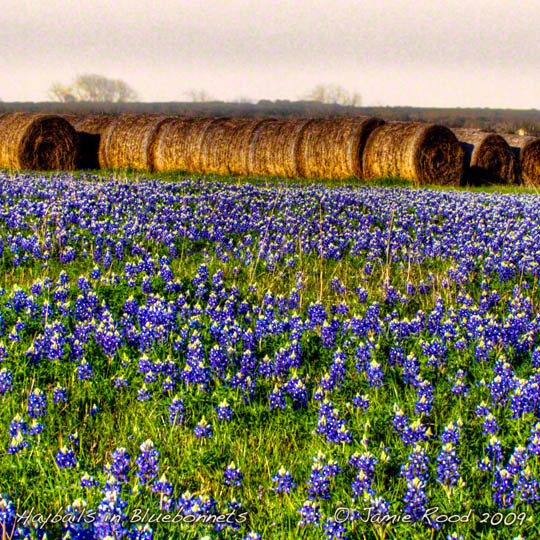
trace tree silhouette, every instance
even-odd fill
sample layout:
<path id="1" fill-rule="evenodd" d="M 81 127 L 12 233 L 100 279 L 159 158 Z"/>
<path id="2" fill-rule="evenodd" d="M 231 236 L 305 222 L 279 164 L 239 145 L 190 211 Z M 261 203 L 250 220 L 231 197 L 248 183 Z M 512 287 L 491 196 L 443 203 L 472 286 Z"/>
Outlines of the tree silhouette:
<path id="1" fill-rule="evenodd" d="M 351 93 L 338 85 L 328 85 L 320 84 L 315 87 L 307 97 L 309 99 L 323 103 L 330 104 L 337 104 L 347 106 L 361 106 L 362 102 L 361 95 L 357 92 Z"/>
<path id="2" fill-rule="evenodd" d="M 192 89 L 183 93 L 190 98 L 192 102 L 207 102 L 214 101 L 216 100 L 203 89 L 196 90 Z"/>
<path id="3" fill-rule="evenodd" d="M 97 74 L 83 74 L 76 77 L 74 82 L 70 85 L 63 85 L 59 83 L 54 83 L 49 90 L 49 96 L 53 101 L 68 102 L 122 102 L 135 101 L 137 98 L 137 94 L 128 84 L 121 80 L 113 80 Z"/>

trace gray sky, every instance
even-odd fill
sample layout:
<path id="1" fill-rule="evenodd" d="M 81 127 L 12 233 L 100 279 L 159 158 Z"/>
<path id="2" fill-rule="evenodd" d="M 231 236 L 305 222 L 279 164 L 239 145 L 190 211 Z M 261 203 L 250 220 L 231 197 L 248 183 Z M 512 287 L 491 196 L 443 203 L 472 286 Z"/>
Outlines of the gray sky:
<path id="1" fill-rule="evenodd" d="M 411 105 L 415 106 L 540 108 L 540 1 L 534 0 L 377 0 L 303 0 L 3 0 L 0 27 L 0 98 L 6 101 L 45 101 L 52 82 L 70 83 L 76 74 L 95 73 L 124 80 L 137 91 L 142 101 L 186 101 L 189 89 L 203 90 L 218 99 L 297 99 L 306 96 L 317 83 L 336 84 L 362 95 L 364 105 Z"/>

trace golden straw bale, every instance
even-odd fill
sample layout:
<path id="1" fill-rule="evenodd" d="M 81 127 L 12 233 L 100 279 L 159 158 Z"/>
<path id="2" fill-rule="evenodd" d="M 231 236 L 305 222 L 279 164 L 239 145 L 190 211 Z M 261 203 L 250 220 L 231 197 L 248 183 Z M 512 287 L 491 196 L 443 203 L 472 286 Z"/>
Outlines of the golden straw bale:
<path id="1" fill-rule="evenodd" d="M 331 119 L 322 119 L 313 121 L 304 132 L 299 145 L 300 149 L 300 176 L 310 178 L 333 178 L 362 177 L 362 157 L 364 146 L 371 132 L 377 127 L 384 124 L 384 120 L 363 116 Z"/>
<path id="2" fill-rule="evenodd" d="M 307 119 L 296 119 L 292 120 L 271 120 L 261 123 L 255 131 L 251 142 L 249 174 L 253 175 L 287 177 L 298 177 L 305 166 L 299 162 L 303 159 L 300 146 L 303 134 L 308 127 L 315 120 Z"/>
<path id="3" fill-rule="evenodd" d="M 167 121 L 167 117 L 158 115 L 140 114 L 122 114 L 115 119 L 102 133 L 99 146 L 98 157 L 100 168 L 127 168 L 152 171 L 154 170 L 153 156 L 156 139 L 161 124 Z"/>
<path id="4" fill-rule="evenodd" d="M 218 120 L 217 118 L 182 117 L 168 118 L 161 126 L 157 134 L 157 140 L 154 146 L 154 164 L 157 171 L 181 170 L 192 172 L 204 172 L 201 162 L 201 151 L 206 132 L 210 126 Z"/>
<path id="5" fill-rule="evenodd" d="M 246 170 L 241 171 L 243 159 L 238 155 L 239 149 L 242 145 L 242 138 L 247 130 L 249 136 L 251 128 L 259 122 L 251 118 L 221 118 L 210 125 L 206 131 L 201 149 L 201 164 L 203 172 L 224 175 L 233 174 L 247 174 Z"/>
<path id="6" fill-rule="evenodd" d="M 249 176 L 251 170 L 250 161 L 252 154 L 252 143 L 260 127 L 271 120 L 256 118 L 248 118 L 245 122 L 237 124 L 235 134 L 231 139 L 227 157 L 227 163 L 229 174 Z"/>
<path id="7" fill-rule="evenodd" d="M 417 185 L 428 184 L 460 185 L 463 175 L 463 152 L 456 137 L 451 130 L 443 126 L 431 124 L 403 122 L 390 122 L 379 127 L 372 131 L 364 147 L 363 160 L 363 166 L 364 178 L 369 179 L 380 177 L 398 177 L 414 181 Z"/>
<path id="8" fill-rule="evenodd" d="M 504 138 L 510 146 L 516 158 L 518 165 L 518 170 L 521 176 L 522 183 L 529 187 L 540 186 L 540 138 L 531 136 L 523 136 L 511 134 L 502 134 Z"/>
<path id="9" fill-rule="evenodd" d="M 465 178 L 467 183 L 478 185 L 484 183 L 493 183 L 514 184 L 518 183 L 517 164 L 513 151 L 503 137 L 497 134 L 474 129 L 458 128 L 452 130 L 456 135 L 464 152 Z"/>
<path id="10" fill-rule="evenodd" d="M 4 115 L 0 119 L 0 167 L 5 168 L 39 170 L 72 170 L 76 168 L 78 158 L 79 138 L 74 128 L 65 120 L 55 115 L 15 112 Z"/>

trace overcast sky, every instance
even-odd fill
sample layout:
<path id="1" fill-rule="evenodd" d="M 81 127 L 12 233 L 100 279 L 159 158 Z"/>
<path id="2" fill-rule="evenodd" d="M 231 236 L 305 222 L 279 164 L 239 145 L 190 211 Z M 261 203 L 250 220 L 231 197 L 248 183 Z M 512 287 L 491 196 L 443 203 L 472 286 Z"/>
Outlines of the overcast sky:
<path id="1" fill-rule="evenodd" d="M 318 84 L 336 84 L 362 95 L 364 105 L 410 105 L 414 106 L 540 108 L 540 9 L 539 0 L 355 0 L 143 0 L 3 0 L 0 27 L 0 98 L 4 101 L 43 101 L 52 82 L 70 83 L 77 74 L 94 73 L 124 80 L 138 92 L 141 101 L 186 101 L 189 89 L 201 90 L 218 99 L 298 99 L 306 96 Z"/>

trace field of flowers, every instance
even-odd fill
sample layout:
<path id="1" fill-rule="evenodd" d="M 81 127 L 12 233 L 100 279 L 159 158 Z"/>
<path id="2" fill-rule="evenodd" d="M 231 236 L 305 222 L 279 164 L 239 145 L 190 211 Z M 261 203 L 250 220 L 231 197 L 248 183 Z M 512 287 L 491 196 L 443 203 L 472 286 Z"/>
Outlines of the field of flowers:
<path id="1" fill-rule="evenodd" d="M 540 323 L 538 287 L 540 272 L 540 197 L 524 193 L 490 193 L 367 186 L 289 185 L 220 181 L 186 177 L 173 182 L 150 178 L 127 182 L 110 177 L 0 173 L 0 527 L 2 538 L 125 539 L 485 539 L 540 538 L 537 510 L 540 505 Z"/>

